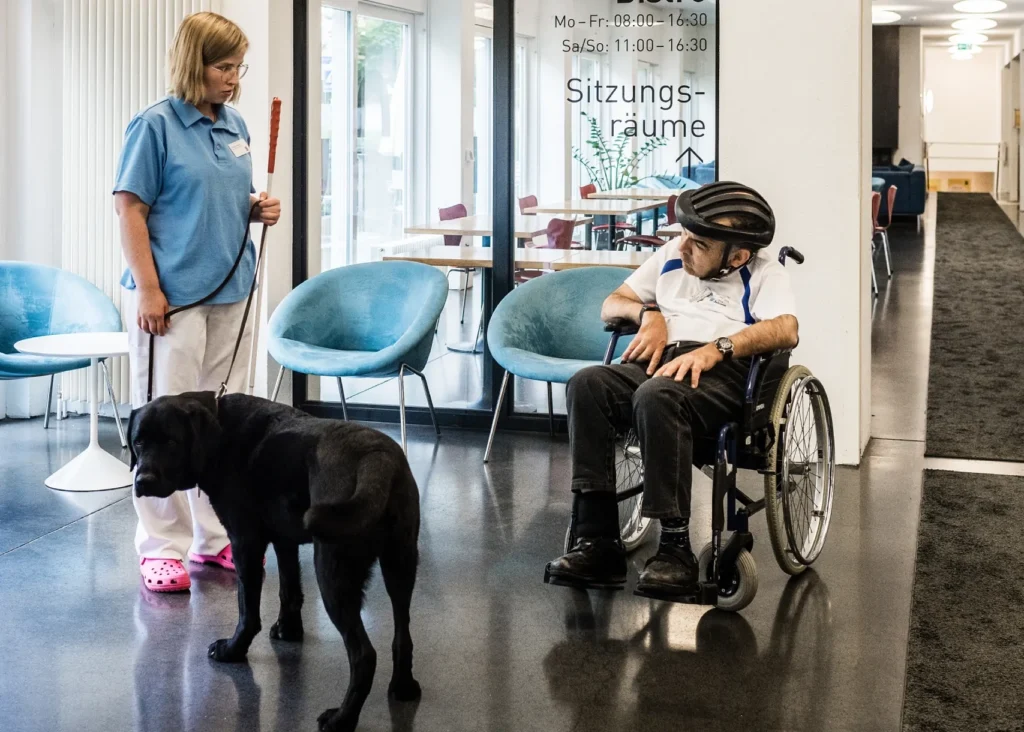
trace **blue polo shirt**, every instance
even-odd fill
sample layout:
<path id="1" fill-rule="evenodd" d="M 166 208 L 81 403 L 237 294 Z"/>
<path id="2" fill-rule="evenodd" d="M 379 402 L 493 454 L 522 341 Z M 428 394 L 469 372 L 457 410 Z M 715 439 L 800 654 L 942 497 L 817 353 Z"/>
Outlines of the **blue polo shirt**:
<path id="1" fill-rule="evenodd" d="M 246 253 L 231 280 L 210 304 L 234 303 L 246 298 L 255 268 L 255 248 L 248 233 L 252 169 L 248 130 L 238 111 L 224 104 L 217 107 L 217 122 L 212 121 L 191 104 L 170 96 L 139 112 L 128 124 L 113 190 L 132 192 L 150 207 L 147 227 L 160 285 L 171 307 L 194 303 L 213 291 L 227 276 L 241 246 L 243 234 L 247 237 Z M 130 270 L 126 268 L 120 284 L 129 289 L 136 288 Z"/>

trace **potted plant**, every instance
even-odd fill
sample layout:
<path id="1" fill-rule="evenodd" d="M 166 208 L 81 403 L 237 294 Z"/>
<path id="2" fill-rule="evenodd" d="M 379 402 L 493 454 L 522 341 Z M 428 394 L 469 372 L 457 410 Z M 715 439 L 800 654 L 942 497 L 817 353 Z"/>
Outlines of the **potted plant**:
<path id="1" fill-rule="evenodd" d="M 586 112 L 580 113 L 589 123 L 589 134 L 586 144 L 594 151 L 587 157 L 582 149 L 573 146 L 572 151 L 573 159 L 579 162 L 587 171 L 592 182 L 602 191 L 634 186 L 643 180 L 636 175 L 641 162 L 659 148 L 664 146 L 668 143 L 664 138 L 658 137 L 647 138 L 637 150 L 628 150 L 627 146 L 633 137 L 621 132 L 609 143 L 598 123 L 597 119 Z"/>

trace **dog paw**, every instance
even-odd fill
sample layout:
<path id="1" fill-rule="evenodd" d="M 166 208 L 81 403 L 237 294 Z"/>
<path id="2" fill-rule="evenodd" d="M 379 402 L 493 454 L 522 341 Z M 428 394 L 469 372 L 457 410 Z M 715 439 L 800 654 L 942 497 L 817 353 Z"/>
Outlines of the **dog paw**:
<path id="1" fill-rule="evenodd" d="M 214 642 L 208 648 L 208 656 L 212 659 L 219 662 L 243 662 L 246 658 L 246 651 L 239 649 L 231 644 L 231 641 L 227 639 L 222 639 Z"/>
<path id="2" fill-rule="evenodd" d="M 394 680 L 389 684 L 388 694 L 398 701 L 406 702 L 419 700 L 421 697 L 421 688 L 417 681 L 411 677 L 406 680 Z"/>
<path id="3" fill-rule="evenodd" d="M 271 639 L 293 642 L 299 642 L 303 640 L 304 634 L 304 630 L 301 621 L 287 621 L 279 620 L 272 625 L 270 632 Z"/>
<path id="4" fill-rule="evenodd" d="M 356 728 L 356 722 L 349 720 L 341 720 L 338 716 L 339 708 L 331 708 L 322 713 L 318 718 L 318 724 L 320 732 L 353 732 Z"/>

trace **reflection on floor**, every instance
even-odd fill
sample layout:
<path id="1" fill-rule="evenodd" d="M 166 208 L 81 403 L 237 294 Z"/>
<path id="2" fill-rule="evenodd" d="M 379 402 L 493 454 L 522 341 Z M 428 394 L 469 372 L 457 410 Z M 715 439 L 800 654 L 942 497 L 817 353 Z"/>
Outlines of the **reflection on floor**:
<path id="1" fill-rule="evenodd" d="M 918 334 L 929 329 L 931 221 L 925 239 L 901 227 L 892 236 L 896 275 L 885 287 L 875 318 L 874 441 L 860 469 L 840 469 L 831 539 L 814 571 L 790 583 L 775 564 L 761 513 L 752 524 L 761 587 L 753 605 L 737 616 L 644 600 L 627 593 L 586 595 L 542 584 L 543 564 L 559 552 L 569 511 L 567 443 L 543 435 L 503 434 L 489 467 L 481 465 L 486 434 L 452 431 L 438 444 L 425 427 L 410 432 L 410 459 L 422 493 L 421 575 L 414 601 L 415 672 L 425 691 L 418 707 L 387 704 L 392 622 L 389 603 L 378 578 L 368 591 L 365 621 L 378 654 L 377 679 L 360 722 L 360 730 L 472 731 L 491 730 L 768 730 L 791 732 L 896 732 L 900 718 L 923 451 L 918 417 L 924 411 L 923 386 L 927 371 L 927 345 Z M 237 619 L 233 577 L 217 569 L 195 569 L 191 594 L 158 597 L 140 587 L 133 548 L 134 512 L 126 491 L 86 495 L 63 494 L 43 488 L 42 479 L 87 440 L 87 421 L 71 418 L 44 432 L 39 420 L 0 423 L 0 606 L 5 632 L 0 635 L 0 718 L 5 732 L 130 730 L 206 731 L 315 730 L 318 713 L 339 703 L 348 677 L 342 644 L 319 602 L 309 547 L 303 550 L 306 638 L 302 645 L 272 642 L 266 632 L 277 611 L 278 569 L 273 554 L 267 560 L 262 632 L 251 649 L 248 665 L 218 665 L 206 658 L 206 644 L 231 632 Z M 700 546 L 708 535 L 707 481 L 695 488 L 695 540 Z M 117 453 L 114 425 L 103 420 L 102 443 Z M 631 583 L 652 549 L 649 544 L 632 557 Z M 748 473 L 742 480 L 754 492 L 758 476 Z"/>

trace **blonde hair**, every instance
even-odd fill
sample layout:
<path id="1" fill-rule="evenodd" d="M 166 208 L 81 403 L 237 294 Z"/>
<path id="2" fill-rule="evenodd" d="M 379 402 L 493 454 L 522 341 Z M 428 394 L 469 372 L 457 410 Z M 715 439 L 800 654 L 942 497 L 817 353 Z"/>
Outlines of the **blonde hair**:
<path id="1" fill-rule="evenodd" d="M 169 59 L 170 86 L 169 93 L 197 106 L 204 101 L 206 90 L 204 79 L 204 68 L 231 56 L 242 55 L 248 50 L 248 39 L 237 25 L 221 15 L 210 12 L 199 12 L 187 16 L 179 26 L 170 50 Z M 229 101 L 234 102 L 240 98 L 241 85 L 239 81 Z"/>

